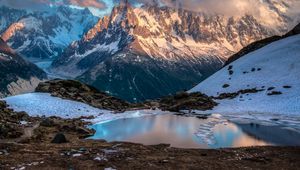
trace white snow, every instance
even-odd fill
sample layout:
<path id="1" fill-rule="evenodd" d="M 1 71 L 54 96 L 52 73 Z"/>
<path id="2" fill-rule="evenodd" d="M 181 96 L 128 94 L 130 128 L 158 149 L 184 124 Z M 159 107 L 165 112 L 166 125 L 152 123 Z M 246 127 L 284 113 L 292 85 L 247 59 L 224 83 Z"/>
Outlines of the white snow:
<path id="1" fill-rule="evenodd" d="M 265 90 L 254 94 L 241 95 L 234 99 L 218 100 L 216 101 L 220 104 L 209 113 L 218 113 L 229 116 L 246 118 L 247 119 L 254 119 L 269 120 L 273 118 L 280 118 L 281 121 L 286 121 L 290 122 L 294 120 L 299 123 L 300 111 L 300 40 L 300 35 L 296 35 L 273 43 L 263 48 L 244 56 L 231 64 L 233 67 L 233 74 L 229 76 L 228 66 L 224 68 L 209 78 L 192 89 L 190 92 L 201 92 L 211 96 L 217 96 L 221 93 L 229 93 L 236 92 L 243 89 L 247 89 L 256 88 Z M 279 91 L 283 94 L 272 96 L 266 95 L 272 91 Z M 223 84 L 229 84 L 229 88 L 223 88 Z M 270 87 L 275 87 L 275 89 L 270 91 L 267 90 Z M 291 86 L 291 88 L 283 88 L 283 86 Z M 255 68 L 254 72 L 250 71 Z"/>
<path id="2" fill-rule="evenodd" d="M 90 55 L 91 54 L 95 52 L 107 51 L 108 52 L 113 54 L 119 50 L 119 47 L 118 46 L 120 41 L 120 37 L 118 40 L 113 42 L 109 44 L 103 43 L 105 44 L 98 44 L 94 46 L 95 47 L 91 49 L 86 51 L 84 54 L 79 54 L 76 52 L 74 56 L 71 57 L 74 58 L 72 57 L 77 58 L 83 58 Z"/>
<path id="3" fill-rule="evenodd" d="M 44 116 L 48 117 L 55 116 L 63 118 L 79 118 L 83 116 L 94 116 L 94 119 L 87 119 L 85 120 L 94 123 L 100 123 L 126 118 L 130 118 L 146 116 L 166 113 L 159 110 L 145 110 L 129 111 L 122 113 L 115 113 L 112 111 L 95 108 L 86 104 L 79 102 L 68 100 L 62 99 L 57 97 L 53 97 L 47 93 L 30 93 L 5 98 L 4 99 L 10 107 L 16 111 L 24 111 L 31 116 Z"/>
<path id="4" fill-rule="evenodd" d="M 7 102 L 10 107 L 16 111 L 23 111 L 27 112 L 30 116 L 45 116 L 47 117 L 56 116 L 64 118 L 78 118 L 82 116 L 97 116 L 100 114 L 110 112 L 105 110 L 101 110 L 79 102 L 68 100 L 61 99 L 56 97 L 52 97 L 49 93 L 29 93 L 27 94 L 19 95 L 5 98 L 4 100 Z"/>

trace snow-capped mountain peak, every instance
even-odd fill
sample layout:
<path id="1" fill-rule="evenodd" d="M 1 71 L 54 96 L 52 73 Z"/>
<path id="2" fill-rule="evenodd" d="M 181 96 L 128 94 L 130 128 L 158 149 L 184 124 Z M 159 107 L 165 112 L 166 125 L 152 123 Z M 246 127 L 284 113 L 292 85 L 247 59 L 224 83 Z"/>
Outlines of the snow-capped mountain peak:
<path id="1" fill-rule="evenodd" d="M 59 6 L 52 9 L 48 11 L 33 11 L 23 16 L 21 16 L 19 20 L 13 23 L 3 32 L 2 36 L 5 41 L 14 49 L 25 56 L 31 58 L 48 58 L 55 57 L 59 56 L 63 49 L 69 45 L 72 42 L 81 38 L 82 35 L 96 23 L 97 18 L 87 9 L 78 9 L 72 8 L 65 6 Z"/>

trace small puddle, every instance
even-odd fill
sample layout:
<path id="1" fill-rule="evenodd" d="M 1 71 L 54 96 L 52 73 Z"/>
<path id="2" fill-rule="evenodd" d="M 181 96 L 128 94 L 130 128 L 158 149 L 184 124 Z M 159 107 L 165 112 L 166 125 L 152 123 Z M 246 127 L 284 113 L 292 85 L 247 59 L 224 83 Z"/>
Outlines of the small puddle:
<path id="1" fill-rule="evenodd" d="M 258 146 L 271 145 L 300 145 L 300 134 L 294 131 L 277 127 L 261 126 L 253 124 L 236 124 L 228 122 L 228 121 L 216 118 L 209 118 L 205 120 L 194 117 L 186 117 L 169 114 L 162 114 L 164 115 L 149 116 L 134 118 L 121 119 L 94 125 L 90 127 L 96 130 L 96 134 L 90 138 L 93 139 L 103 139 L 109 142 L 120 141 L 138 143 L 149 145 L 161 144 L 162 143 L 169 144 L 173 147 L 182 148 L 213 148 L 236 147 Z"/>

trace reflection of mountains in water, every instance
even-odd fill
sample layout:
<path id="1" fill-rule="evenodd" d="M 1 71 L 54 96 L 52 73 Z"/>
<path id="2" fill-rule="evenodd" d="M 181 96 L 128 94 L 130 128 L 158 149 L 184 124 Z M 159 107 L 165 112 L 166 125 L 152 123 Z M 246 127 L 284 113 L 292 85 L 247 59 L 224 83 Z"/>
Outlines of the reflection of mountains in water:
<path id="1" fill-rule="evenodd" d="M 148 117 L 143 117 L 143 121 L 136 121 L 142 119 L 140 118 L 134 118 L 122 119 L 109 122 L 101 124 L 97 124 L 92 126 L 91 127 L 96 130 L 96 131 L 95 135 L 91 138 L 96 139 L 105 139 L 111 142 L 121 140 L 125 140 L 129 138 L 134 134 L 141 134 L 145 133 L 150 129 L 152 129 L 154 125 L 155 120 L 154 122 L 155 117 L 153 116 L 146 116 Z"/>
<path id="2" fill-rule="evenodd" d="M 285 129 L 284 127 L 276 126 L 267 126 L 256 124 L 237 124 L 243 131 L 249 135 L 254 136 L 254 137 L 267 142 L 272 143 L 276 145 L 293 146 L 300 146 L 300 133 L 289 129 Z"/>

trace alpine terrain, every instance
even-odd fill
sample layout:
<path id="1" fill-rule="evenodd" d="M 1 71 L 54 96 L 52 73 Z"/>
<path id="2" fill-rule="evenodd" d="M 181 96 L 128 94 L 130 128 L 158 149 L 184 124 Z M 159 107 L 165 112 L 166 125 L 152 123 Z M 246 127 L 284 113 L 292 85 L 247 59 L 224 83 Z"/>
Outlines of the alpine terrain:
<path id="1" fill-rule="evenodd" d="M 101 18 L 95 26 L 87 32 L 81 40 L 72 43 L 52 65 L 52 72 L 58 73 L 63 76 L 80 80 L 111 94 L 130 101 L 137 101 L 155 98 L 168 95 L 181 90 L 192 88 L 195 84 L 200 82 L 221 68 L 228 57 L 250 43 L 286 30 L 286 22 L 291 19 L 283 14 L 278 16 L 278 20 L 280 27 L 272 28 L 259 22 L 254 16 L 248 15 L 237 17 L 230 17 L 223 15 L 214 14 L 202 12 L 193 12 L 179 8 L 163 7 L 152 5 L 145 5 L 141 7 L 133 7 L 127 3 L 123 3 L 113 8 L 111 15 Z"/>
<path id="2" fill-rule="evenodd" d="M 0 12 L 15 10 L 9 14 L 8 18 L 7 15 L 1 15 L 0 18 L 3 23 L 1 27 L 9 25 L 2 34 L 2 39 L 8 43 L 12 48 L 27 58 L 44 59 L 54 58 L 60 55 L 65 48 L 73 41 L 77 40 L 97 22 L 97 17 L 93 16 L 91 12 L 87 9 L 77 9 L 65 6 L 61 6 L 57 7 L 53 7 L 46 11 L 27 11 L 25 15 L 21 15 L 25 12 L 23 10 L 11 9 L 7 7 L 2 7 L 5 11 Z"/>
<path id="3" fill-rule="evenodd" d="M 40 81 L 47 78 L 46 73 L 41 70 L 36 66 L 26 61 L 21 57 L 13 50 L 0 38 L 0 78 L 1 76 L 0 83 L 0 97 L 22 93 L 22 92 L 33 91 L 35 87 L 39 84 Z"/>

